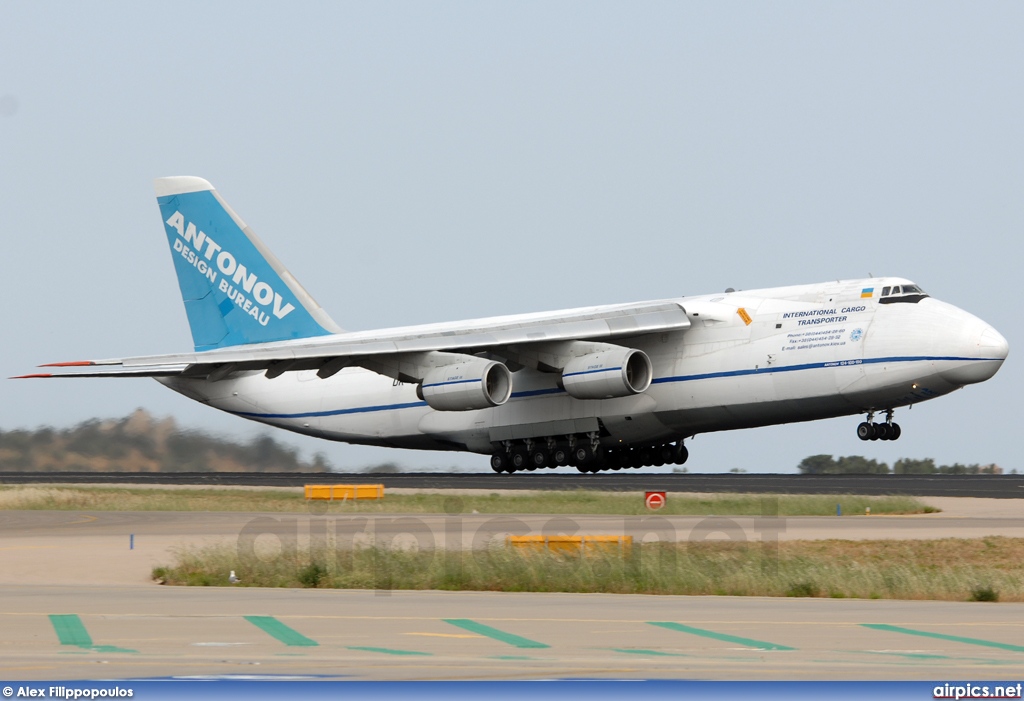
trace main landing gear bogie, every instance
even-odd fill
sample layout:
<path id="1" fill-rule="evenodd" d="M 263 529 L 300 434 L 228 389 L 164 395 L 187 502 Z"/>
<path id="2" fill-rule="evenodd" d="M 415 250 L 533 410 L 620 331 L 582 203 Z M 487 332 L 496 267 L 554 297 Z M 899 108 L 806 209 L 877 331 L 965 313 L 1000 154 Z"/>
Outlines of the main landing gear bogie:
<path id="1" fill-rule="evenodd" d="M 893 416 L 893 411 L 889 409 L 886 413 L 886 421 L 878 423 L 873 422 L 873 412 L 868 414 L 867 421 L 860 423 L 857 428 L 857 435 L 860 440 L 864 441 L 875 440 L 890 441 L 899 439 L 902 433 L 900 426 L 892 420 Z"/>
<path id="2" fill-rule="evenodd" d="M 529 445 L 508 443 L 491 455 L 490 464 L 495 473 L 510 473 L 571 465 L 582 473 L 594 473 L 610 470 L 636 469 L 649 466 L 661 466 L 669 464 L 683 465 L 688 457 L 688 451 L 682 442 L 634 446 L 621 446 L 606 448 L 598 443 L 596 436 L 575 438 L 570 436 L 568 441 L 557 441 L 553 440 L 533 442 Z"/>

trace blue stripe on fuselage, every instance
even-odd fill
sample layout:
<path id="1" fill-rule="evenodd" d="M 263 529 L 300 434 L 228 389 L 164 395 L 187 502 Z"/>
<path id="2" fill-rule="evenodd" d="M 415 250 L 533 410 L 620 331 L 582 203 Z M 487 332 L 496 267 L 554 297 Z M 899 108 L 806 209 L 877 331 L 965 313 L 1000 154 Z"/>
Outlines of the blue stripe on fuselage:
<path id="1" fill-rule="evenodd" d="M 622 371 L 622 366 L 616 367 L 602 368 L 563 374 L 563 377 L 569 377 L 592 374 L 596 373 L 616 371 Z"/>
<path id="2" fill-rule="evenodd" d="M 847 367 L 865 364 L 894 363 L 929 361 L 991 361 L 995 358 L 975 358 L 944 356 L 907 356 L 823 362 L 777 367 L 770 367 L 689 375 L 671 376 L 654 379 L 651 384 L 660 384 L 760 374 L 765 374 L 837 367 Z M 414 402 L 290 414 L 265 414 L 250 412 L 229 412 L 242 417 L 264 419 L 295 419 L 355 414 L 424 407 L 429 405 L 423 401 Z M 565 393 L 557 387 L 511 393 L 511 398 L 523 398 L 554 394 Z"/>

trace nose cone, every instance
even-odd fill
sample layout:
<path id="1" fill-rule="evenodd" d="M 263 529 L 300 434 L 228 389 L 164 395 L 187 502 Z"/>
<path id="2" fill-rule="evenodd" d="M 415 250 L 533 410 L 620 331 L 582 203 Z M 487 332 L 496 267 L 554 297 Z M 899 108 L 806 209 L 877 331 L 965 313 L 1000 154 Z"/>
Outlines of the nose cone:
<path id="1" fill-rule="evenodd" d="M 974 318 L 976 323 L 971 325 L 960 337 L 958 357 L 963 360 L 957 366 L 941 373 L 945 379 L 955 384 L 964 385 L 986 381 L 995 375 L 1008 355 L 1009 348 L 1007 340 L 991 326 Z"/>
<path id="2" fill-rule="evenodd" d="M 986 326 L 979 338 L 978 347 L 983 355 L 1002 361 L 1008 356 L 1009 349 L 1007 340 L 991 326 Z"/>

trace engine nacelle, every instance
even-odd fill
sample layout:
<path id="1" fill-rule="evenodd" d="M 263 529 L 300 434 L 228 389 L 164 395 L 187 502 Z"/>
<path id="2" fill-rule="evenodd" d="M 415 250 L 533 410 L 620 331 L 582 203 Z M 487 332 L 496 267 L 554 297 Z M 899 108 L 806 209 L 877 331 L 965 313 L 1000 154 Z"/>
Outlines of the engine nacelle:
<path id="1" fill-rule="evenodd" d="M 418 388 L 418 394 L 433 409 L 441 411 L 461 411 L 481 409 L 502 405 L 510 398 L 512 386 L 511 373 L 505 365 L 499 362 L 485 359 L 476 359 L 435 368 L 427 372 Z"/>
<path id="2" fill-rule="evenodd" d="M 565 390 L 570 396 L 580 399 L 600 399 L 629 396 L 643 392 L 650 386 L 653 376 L 653 368 L 649 358 L 644 352 L 634 349 L 619 348 L 611 350 L 602 351 L 571 359 L 565 366 L 562 375 L 562 383 Z"/>

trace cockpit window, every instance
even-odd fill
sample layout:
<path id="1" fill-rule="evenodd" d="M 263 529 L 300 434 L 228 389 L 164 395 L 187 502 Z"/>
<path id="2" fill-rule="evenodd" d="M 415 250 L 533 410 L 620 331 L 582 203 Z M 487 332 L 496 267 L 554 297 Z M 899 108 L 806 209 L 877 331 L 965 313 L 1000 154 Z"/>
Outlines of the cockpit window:
<path id="1" fill-rule="evenodd" d="M 917 303 L 928 296 L 919 286 L 910 284 L 910 285 L 895 286 L 883 288 L 879 302 L 884 304 L 899 303 Z"/>

